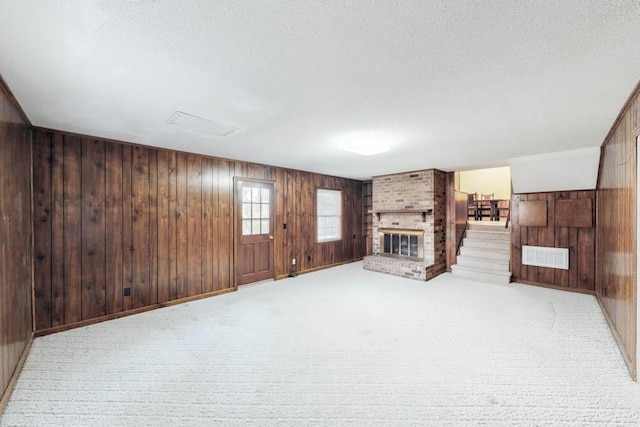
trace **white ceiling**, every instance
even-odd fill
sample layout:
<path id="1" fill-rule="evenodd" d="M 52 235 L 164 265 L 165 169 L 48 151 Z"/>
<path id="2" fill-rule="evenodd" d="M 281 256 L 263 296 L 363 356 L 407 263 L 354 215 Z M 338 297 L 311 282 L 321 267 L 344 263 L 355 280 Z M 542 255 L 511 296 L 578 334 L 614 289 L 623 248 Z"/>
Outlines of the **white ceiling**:
<path id="1" fill-rule="evenodd" d="M 596 189 L 600 154 L 601 150 L 597 147 L 572 150 L 509 159 L 512 187 L 514 193 L 531 193 Z"/>
<path id="2" fill-rule="evenodd" d="M 0 0 L 0 71 L 34 125 L 169 148 L 360 179 L 374 175 L 435 167 L 446 171 L 505 165 L 512 158 L 600 145 L 623 104 L 640 77 L 640 1 L 498 1 L 246 0 L 134 0 L 72 1 Z M 166 122 L 176 110 L 242 129 L 225 138 L 194 132 Z M 341 151 L 336 145 L 347 137 L 365 133 L 390 140 L 393 148 L 385 154 L 367 157 Z"/>

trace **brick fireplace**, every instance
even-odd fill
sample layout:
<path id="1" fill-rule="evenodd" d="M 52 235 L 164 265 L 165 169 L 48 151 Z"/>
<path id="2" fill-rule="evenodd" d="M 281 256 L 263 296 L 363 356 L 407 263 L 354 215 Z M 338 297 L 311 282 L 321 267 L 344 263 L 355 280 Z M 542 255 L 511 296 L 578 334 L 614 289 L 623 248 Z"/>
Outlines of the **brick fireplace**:
<path id="1" fill-rule="evenodd" d="M 418 280 L 429 280 L 445 271 L 446 189 L 446 174 L 440 170 L 432 169 L 421 171 L 373 177 L 373 255 L 364 258 L 364 269 L 385 273 Z M 420 236 L 421 251 L 414 250 L 417 241 L 412 236 Z M 412 256 L 412 252 L 416 253 L 420 252 L 422 256 Z M 385 249 L 390 250 L 390 254 L 385 254 Z"/>

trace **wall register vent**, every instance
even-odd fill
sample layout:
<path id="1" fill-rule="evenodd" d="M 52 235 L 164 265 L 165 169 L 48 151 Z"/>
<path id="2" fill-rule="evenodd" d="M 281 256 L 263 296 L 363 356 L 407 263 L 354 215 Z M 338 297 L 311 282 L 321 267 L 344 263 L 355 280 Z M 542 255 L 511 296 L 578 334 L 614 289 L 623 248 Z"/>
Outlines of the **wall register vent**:
<path id="1" fill-rule="evenodd" d="M 556 248 L 532 246 L 522 246 L 522 264 L 527 265 L 544 267 L 568 270 L 569 268 L 569 252 L 568 248 Z"/>

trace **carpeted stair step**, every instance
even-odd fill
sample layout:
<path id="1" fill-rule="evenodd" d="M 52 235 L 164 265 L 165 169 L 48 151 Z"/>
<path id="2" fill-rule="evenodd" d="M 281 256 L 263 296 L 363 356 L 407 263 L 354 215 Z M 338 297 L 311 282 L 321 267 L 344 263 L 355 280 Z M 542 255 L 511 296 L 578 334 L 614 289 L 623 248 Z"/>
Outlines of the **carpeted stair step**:
<path id="1" fill-rule="evenodd" d="M 452 274 L 457 277 L 466 278 L 472 280 L 498 284 L 508 284 L 511 280 L 511 272 L 507 271 L 507 272 L 496 270 L 487 270 L 487 269 L 465 266 L 457 264 L 452 266 Z"/>
<path id="2" fill-rule="evenodd" d="M 457 264 L 459 265 L 478 268 L 481 268 L 489 270 L 509 271 L 509 256 L 501 259 L 484 257 L 485 256 L 473 256 L 460 254 L 457 258 Z"/>
<path id="3" fill-rule="evenodd" d="M 466 234 L 466 238 L 473 239 L 497 241 L 510 241 L 510 232 L 495 231 L 473 230 L 467 230 Z"/>
<path id="4" fill-rule="evenodd" d="M 487 250 L 504 250 L 508 251 L 510 247 L 510 241 L 490 240 L 483 240 L 471 238 L 464 238 L 462 246 L 464 247 L 468 247 L 483 248 Z"/>
<path id="5" fill-rule="evenodd" d="M 504 228 L 504 223 L 494 222 L 470 222 L 457 259 L 457 264 L 452 266 L 452 275 L 467 279 L 499 284 L 508 284 L 511 280 L 511 274 L 509 270 L 510 254 L 510 229 Z"/>
<path id="6" fill-rule="evenodd" d="M 460 251 L 460 255 L 466 255 L 470 256 L 488 258 L 488 259 L 507 260 L 507 262 L 510 258 L 510 248 L 508 247 L 500 249 L 487 250 L 486 248 L 482 247 L 461 246 Z"/>
<path id="7" fill-rule="evenodd" d="M 484 222 L 476 221 L 469 221 L 468 226 L 468 230 L 488 231 L 503 232 L 510 232 L 511 229 L 505 228 L 505 222 L 500 222 L 482 221 Z"/>

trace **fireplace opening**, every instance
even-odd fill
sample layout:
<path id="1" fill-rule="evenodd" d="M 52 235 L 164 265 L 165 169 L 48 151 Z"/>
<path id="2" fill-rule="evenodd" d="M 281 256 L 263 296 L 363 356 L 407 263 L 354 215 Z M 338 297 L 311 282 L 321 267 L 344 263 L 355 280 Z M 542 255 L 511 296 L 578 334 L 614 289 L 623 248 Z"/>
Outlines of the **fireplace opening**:
<path id="1" fill-rule="evenodd" d="M 379 229 L 380 239 L 380 255 L 385 256 L 410 259 L 416 261 L 423 261 L 424 239 L 424 234 L 422 230 L 404 229 L 384 229 Z"/>

